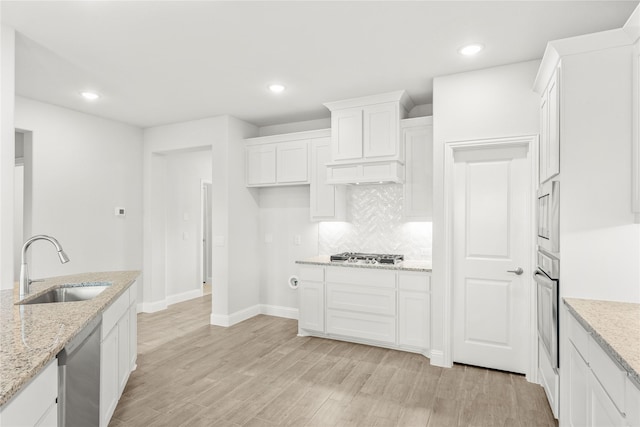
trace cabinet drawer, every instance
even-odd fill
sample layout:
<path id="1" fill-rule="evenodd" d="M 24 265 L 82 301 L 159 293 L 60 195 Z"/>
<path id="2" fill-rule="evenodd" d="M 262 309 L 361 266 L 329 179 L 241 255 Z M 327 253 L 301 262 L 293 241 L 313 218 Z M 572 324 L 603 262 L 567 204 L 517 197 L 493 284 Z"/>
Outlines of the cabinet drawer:
<path id="1" fill-rule="evenodd" d="M 399 283 L 399 289 L 404 290 L 418 292 L 430 292 L 430 276 L 426 274 L 422 273 L 400 272 L 398 277 Z"/>
<path id="2" fill-rule="evenodd" d="M 395 289 L 375 288 L 342 284 L 327 283 L 327 307 L 331 309 L 349 310 L 367 313 L 394 316 L 396 311 L 395 293 Z"/>
<path id="3" fill-rule="evenodd" d="M 51 405 L 55 405 L 58 389 L 58 372 L 57 359 L 54 358 L 48 365 L 7 403 L 0 411 L 0 423 L 4 426 L 34 426 L 45 416 L 50 409 Z"/>
<path id="4" fill-rule="evenodd" d="M 379 269 L 355 268 L 350 268 L 336 267 L 334 268 L 328 268 L 326 274 L 326 281 L 333 283 L 341 283 L 368 286 L 375 286 L 380 287 L 395 288 L 396 274 L 394 271 Z"/>
<path id="5" fill-rule="evenodd" d="M 304 281 L 308 281 L 323 282 L 324 280 L 324 267 L 319 267 L 299 266 L 299 276 L 300 280 Z"/>
<path id="6" fill-rule="evenodd" d="M 626 371 L 621 368 L 611 359 L 594 339 L 590 335 L 588 352 L 589 358 L 589 364 L 593 373 L 606 392 L 620 412 L 624 413 L 625 409 L 624 404 L 624 399 L 625 381 L 627 376 Z"/>
<path id="7" fill-rule="evenodd" d="M 327 309 L 327 333 L 381 342 L 390 344 L 394 344 L 396 340 L 396 322 L 394 317 L 381 316 L 363 313 L 356 313 Z"/>
<path id="8" fill-rule="evenodd" d="M 102 316 L 102 339 L 104 339 L 112 328 L 115 326 L 118 321 L 127 311 L 129 307 L 129 288 L 124 293 L 119 296 L 104 312 Z"/>
<path id="9" fill-rule="evenodd" d="M 568 322 L 568 335 L 570 340 L 571 340 L 583 359 L 588 363 L 589 363 L 588 343 L 590 334 L 587 332 L 573 315 L 570 315 Z"/>

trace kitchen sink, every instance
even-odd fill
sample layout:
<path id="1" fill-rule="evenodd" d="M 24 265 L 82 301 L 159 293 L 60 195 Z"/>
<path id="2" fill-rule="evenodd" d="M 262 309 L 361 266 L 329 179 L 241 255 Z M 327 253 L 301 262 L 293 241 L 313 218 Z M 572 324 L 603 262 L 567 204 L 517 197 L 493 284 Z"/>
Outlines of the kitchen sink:
<path id="1" fill-rule="evenodd" d="M 109 282 L 86 282 L 87 283 L 61 285 L 63 286 L 52 289 L 43 294 L 33 298 L 21 301 L 17 304 L 39 304 L 63 302 L 84 301 L 92 299 L 108 288 L 112 284 Z"/>

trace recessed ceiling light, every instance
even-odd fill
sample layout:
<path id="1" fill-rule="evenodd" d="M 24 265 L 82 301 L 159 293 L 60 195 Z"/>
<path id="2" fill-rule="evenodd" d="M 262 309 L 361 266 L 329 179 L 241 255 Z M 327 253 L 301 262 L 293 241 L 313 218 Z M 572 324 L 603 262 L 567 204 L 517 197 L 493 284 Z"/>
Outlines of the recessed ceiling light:
<path id="1" fill-rule="evenodd" d="M 87 91 L 83 91 L 82 93 L 81 91 L 81 96 L 87 100 L 92 100 L 90 101 L 96 100 L 101 97 L 97 94 L 98 93 Z"/>
<path id="2" fill-rule="evenodd" d="M 268 86 L 269 90 L 274 93 L 280 93 L 284 91 L 285 89 L 285 87 L 281 84 L 272 84 Z"/>
<path id="3" fill-rule="evenodd" d="M 484 47 L 485 46 L 479 43 L 474 43 L 461 47 L 458 51 L 459 54 L 466 56 L 472 56 L 478 53 L 483 50 Z"/>

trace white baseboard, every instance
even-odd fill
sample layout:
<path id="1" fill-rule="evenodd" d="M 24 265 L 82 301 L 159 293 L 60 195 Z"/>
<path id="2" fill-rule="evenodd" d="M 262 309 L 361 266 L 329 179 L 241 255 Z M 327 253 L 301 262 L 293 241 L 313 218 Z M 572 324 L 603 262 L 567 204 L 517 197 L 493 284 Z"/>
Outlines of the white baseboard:
<path id="1" fill-rule="evenodd" d="M 260 313 L 262 314 L 291 319 L 298 320 L 298 309 L 296 308 L 287 307 L 270 305 L 264 304 L 260 304 Z"/>
<path id="2" fill-rule="evenodd" d="M 435 366 L 451 368 L 449 367 L 453 367 L 444 363 L 444 352 L 440 350 L 431 350 L 430 353 L 430 357 L 429 357 L 431 365 Z"/>
<path id="3" fill-rule="evenodd" d="M 152 302 L 145 302 L 138 304 L 137 309 L 138 312 L 152 313 L 164 310 L 168 307 L 165 299 L 160 301 Z"/>
<path id="4" fill-rule="evenodd" d="M 211 314 L 210 321 L 212 325 L 228 327 L 234 325 L 257 315 L 262 314 L 292 319 L 298 319 L 298 309 L 287 307 L 262 304 L 255 305 L 228 315 L 223 315 Z"/>
<path id="5" fill-rule="evenodd" d="M 166 300 L 168 306 L 181 302 L 200 297 L 203 295 L 202 289 L 196 289 L 191 291 L 183 292 L 178 294 L 174 294 L 167 297 Z"/>

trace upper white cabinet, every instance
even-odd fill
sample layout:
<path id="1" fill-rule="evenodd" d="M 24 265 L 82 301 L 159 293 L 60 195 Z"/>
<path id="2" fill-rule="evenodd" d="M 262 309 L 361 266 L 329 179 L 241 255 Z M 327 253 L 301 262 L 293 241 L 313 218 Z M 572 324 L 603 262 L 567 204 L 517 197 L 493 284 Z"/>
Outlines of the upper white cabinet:
<path id="1" fill-rule="evenodd" d="M 560 70 L 556 69 L 541 97 L 540 120 L 540 142 L 539 165 L 539 182 L 542 183 L 555 176 L 560 173 L 560 144 L 559 99 L 560 95 L 559 88 L 559 78 Z"/>
<path id="2" fill-rule="evenodd" d="M 346 219 L 346 188 L 343 186 L 335 186 L 326 183 L 327 177 L 326 164 L 330 161 L 331 153 L 330 136 L 312 139 L 311 148 L 311 169 L 310 192 L 310 216 L 312 221 L 341 221 Z"/>
<path id="3" fill-rule="evenodd" d="M 304 137 L 305 131 L 297 134 L 291 134 L 245 139 L 246 148 L 245 167 L 246 185 L 250 187 L 258 187 L 282 185 L 292 185 L 309 184 L 310 180 L 309 166 L 310 160 L 310 139 Z"/>
<path id="4" fill-rule="evenodd" d="M 632 162 L 633 166 L 632 173 L 632 209 L 636 216 L 636 222 L 640 223 L 640 41 L 635 43 L 634 52 L 634 81 L 633 104 L 634 108 L 633 115 L 633 139 Z"/>
<path id="5" fill-rule="evenodd" d="M 400 125 L 405 154 L 405 173 L 403 211 L 405 219 L 414 221 L 421 220 L 431 220 L 433 210 L 432 191 L 433 183 L 433 122 L 432 117 L 422 117 L 402 120 Z"/>
<path id="6" fill-rule="evenodd" d="M 388 182 L 403 182 L 404 153 L 400 135 L 400 120 L 406 117 L 408 111 L 414 106 L 404 90 L 379 95 L 334 102 L 323 104 L 332 111 L 331 163 L 327 164 L 327 179 L 330 184 L 342 184 Z"/>

